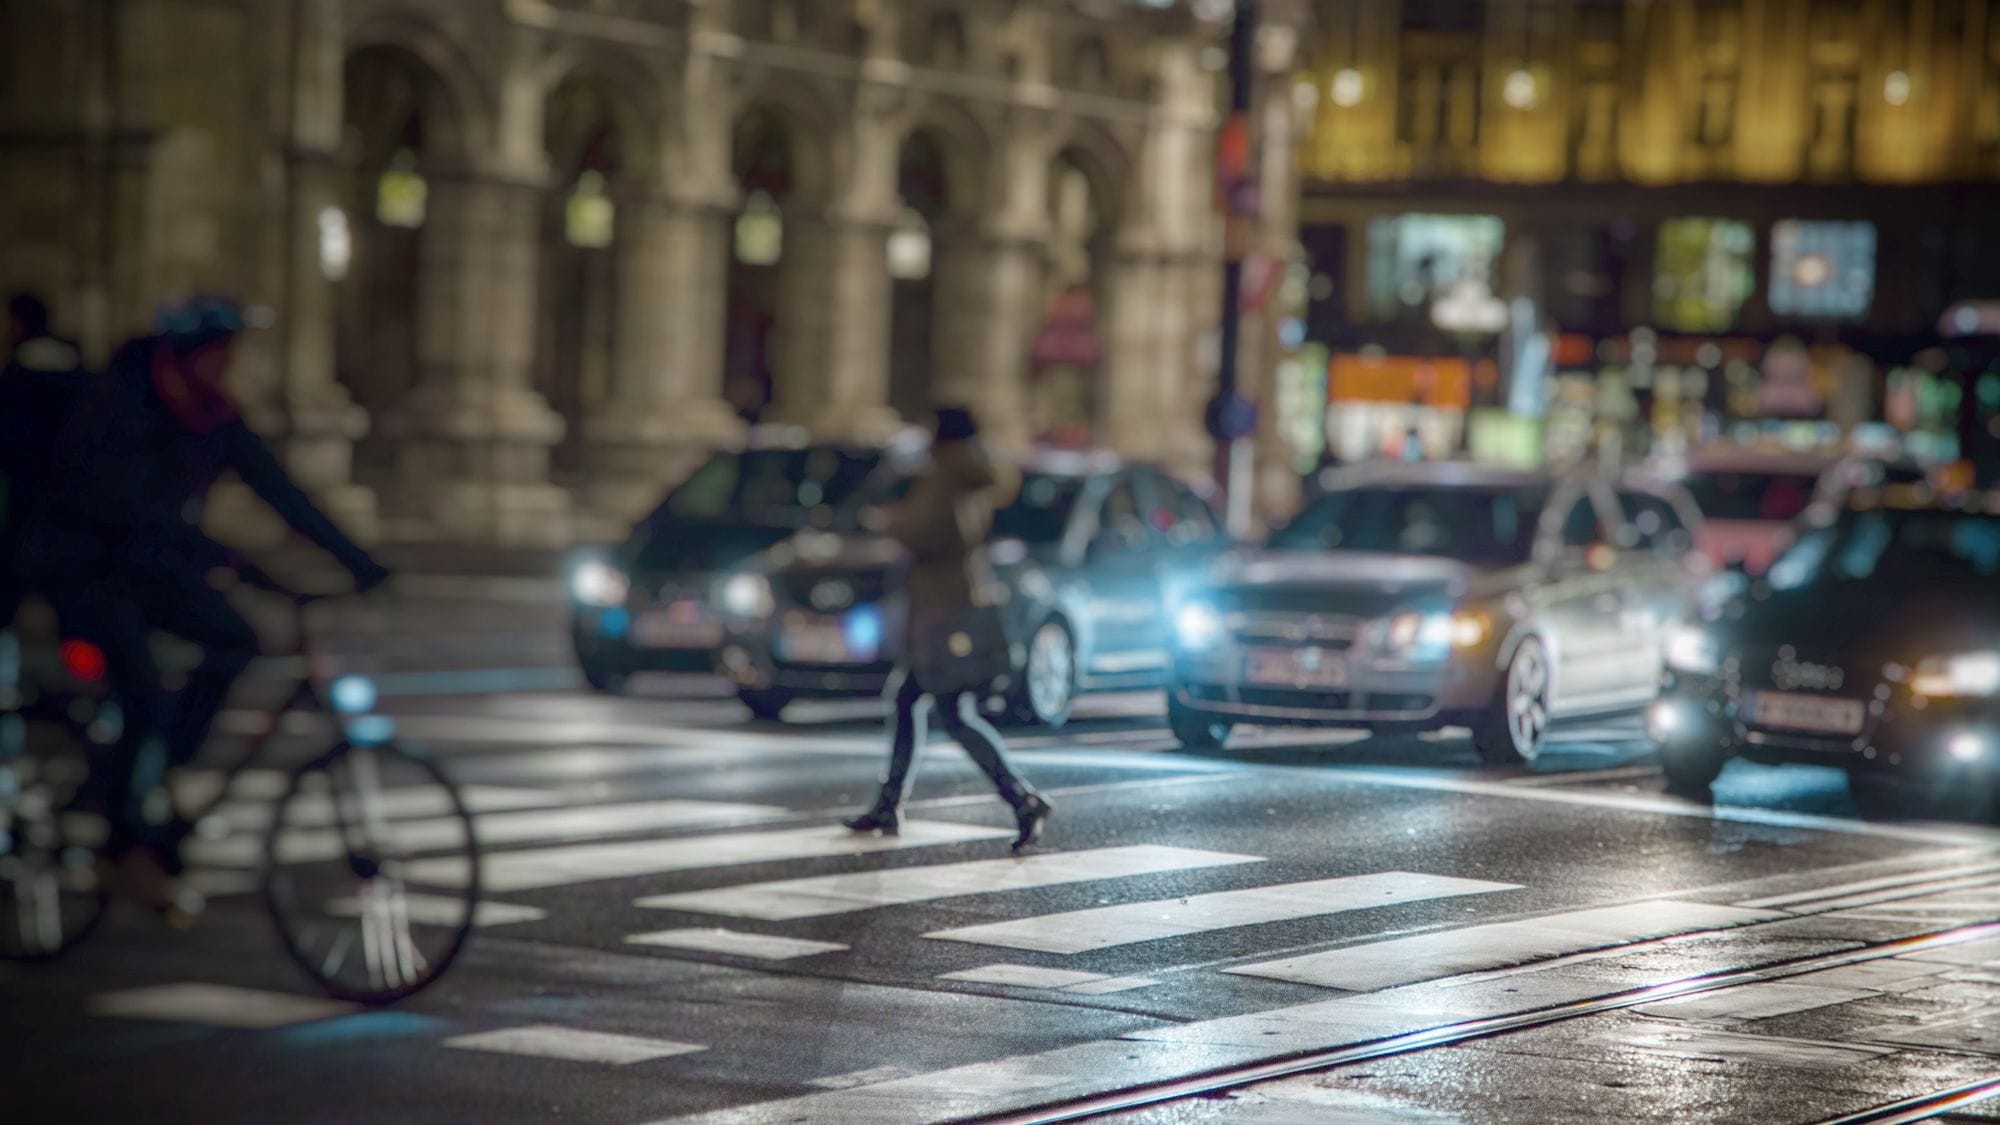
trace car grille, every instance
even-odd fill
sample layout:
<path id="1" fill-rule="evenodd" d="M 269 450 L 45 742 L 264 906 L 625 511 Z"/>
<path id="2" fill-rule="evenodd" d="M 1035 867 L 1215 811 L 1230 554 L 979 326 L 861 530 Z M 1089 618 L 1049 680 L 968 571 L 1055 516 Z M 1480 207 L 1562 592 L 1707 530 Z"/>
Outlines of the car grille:
<path id="1" fill-rule="evenodd" d="M 1228 628 L 1238 640 L 1249 643 L 1282 642 L 1300 643 L 1311 642 L 1324 649 L 1339 651 L 1351 647 L 1360 624 L 1359 620 L 1347 616 L 1259 610 L 1239 610 L 1228 613 L 1225 619 Z"/>
<path id="2" fill-rule="evenodd" d="M 1279 688 L 1232 688 L 1211 684 L 1190 684 L 1183 689 L 1197 702 L 1232 703 L 1249 706 L 1332 713 L 1362 712 L 1373 713 L 1417 714 L 1429 712 L 1436 704 L 1433 696 L 1413 693 L 1362 693 L 1335 691 L 1302 691 Z"/>
<path id="3" fill-rule="evenodd" d="M 785 604 L 811 608 L 824 612 L 836 612 L 851 606 L 877 604 L 885 600 L 891 591 L 891 574 L 884 570 L 865 571 L 787 571 L 773 580 L 778 600 Z M 815 592 L 827 586 L 845 588 L 849 596 L 843 605 L 838 599 L 823 603 L 814 601 Z"/>
<path id="4" fill-rule="evenodd" d="M 1735 656 L 1735 682 L 1742 688 L 1865 699 L 1872 698 L 1877 687 L 1882 681 L 1880 664 L 1852 654 L 1810 650 L 1791 650 L 1788 658 L 1777 648 L 1744 649 Z"/>
<path id="5" fill-rule="evenodd" d="M 634 609 L 655 605 L 671 605 L 679 601 L 692 600 L 707 604 L 709 600 L 711 581 L 710 576 L 698 574 L 658 575 L 643 575 L 635 575 L 631 584 L 632 592 L 628 600 Z"/>

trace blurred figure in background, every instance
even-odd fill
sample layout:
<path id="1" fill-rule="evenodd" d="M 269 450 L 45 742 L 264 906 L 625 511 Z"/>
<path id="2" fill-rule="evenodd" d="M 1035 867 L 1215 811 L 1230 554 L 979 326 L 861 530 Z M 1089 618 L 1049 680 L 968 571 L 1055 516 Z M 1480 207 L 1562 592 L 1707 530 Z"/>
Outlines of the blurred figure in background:
<path id="1" fill-rule="evenodd" d="M 257 635 L 211 583 L 211 572 L 241 565 L 193 522 L 210 488 L 224 469 L 233 470 L 293 528 L 341 561 L 362 590 L 380 584 L 388 573 L 315 507 L 241 417 L 222 385 L 245 323 L 243 308 L 227 298 L 205 296 L 162 308 L 154 334 L 127 342 L 112 359 L 107 374 L 81 391 L 53 451 L 50 484 L 37 500 L 20 556 L 28 578 L 55 608 L 65 634 L 90 641 L 104 651 L 111 684 L 125 705 L 124 731 L 100 779 L 103 799 L 120 835 L 117 849 L 152 856 L 166 873 L 174 869 L 180 825 L 147 824 L 140 805 L 166 769 L 195 755 L 234 680 L 257 652 Z M 178 694 L 164 688 L 148 639 L 155 628 L 200 645 L 204 657 Z"/>
<path id="2" fill-rule="evenodd" d="M 46 478 L 55 438 L 69 412 L 71 399 L 86 381 L 77 346 L 52 334 L 48 306 L 38 297 L 22 292 L 9 298 L 7 348 L 4 369 L 0 369 L 0 631 L 11 623 L 19 604 L 28 591 L 18 571 L 19 536 L 31 518 L 31 506 L 48 493 Z"/>
<path id="3" fill-rule="evenodd" d="M 1037 840 L 1052 806 L 1011 769 L 1000 734 L 980 715 L 980 705 L 991 680 L 1012 667 L 1005 637 L 991 608 L 994 585 L 986 563 L 986 546 L 995 511 L 1007 498 L 1003 471 L 977 440 L 977 423 L 967 409 L 950 407 L 937 410 L 931 461 L 896 513 L 887 532 L 909 552 L 911 563 L 906 586 L 909 608 L 903 667 L 896 674 L 890 764 L 876 801 L 867 812 L 843 822 L 855 832 L 898 833 L 916 754 L 925 737 L 917 707 L 928 694 L 943 726 L 979 766 L 1013 810 L 1019 827 L 1014 849 L 1019 851 Z M 940 638 L 964 639 L 964 647 L 939 643 Z"/>

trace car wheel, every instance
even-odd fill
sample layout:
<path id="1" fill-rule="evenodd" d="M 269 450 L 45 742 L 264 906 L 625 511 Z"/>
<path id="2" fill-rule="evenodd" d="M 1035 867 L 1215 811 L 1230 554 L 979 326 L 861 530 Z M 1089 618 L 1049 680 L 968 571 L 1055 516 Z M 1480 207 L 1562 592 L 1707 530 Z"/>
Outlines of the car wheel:
<path id="1" fill-rule="evenodd" d="M 1515 764 L 1532 760 L 1538 755 L 1549 720 L 1550 668 L 1546 647 L 1537 639 L 1529 636 L 1520 642 L 1509 661 L 1492 705 L 1473 728 L 1473 744 L 1480 757 L 1490 764 Z"/>
<path id="2" fill-rule="evenodd" d="M 1224 747 L 1232 730 L 1232 724 L 1187 708 L 1173 697 L 1170 690 L 1168 705 L 1168 720 L 1171 733 L 1184 748 L 1195 750 L 1216 750 Z"/>
<path id="3" fill-rule="evenodd" d="M 1727 763 L 1727 756 L 1714 747 L 1693 741 L 1676 741 L 1662 744 L 1659 751 L 1662 769 L 1668 792 L 1689 798 L 1704 799 L 1709 798 L 1711 785 Z"/>
<path id="4" fill-rule="evenodd" d="M 764 721 L 779 721 L 783 710 L 791 701 L 790 695 L 782 691 L 764 690 L 746 690 L 739 693 L 739 701 L 758 719 Z"/>
<path id="5" fill-rule="evenodd" d="M 626 692 L 629 681 L 628 673 L 616 671 L 585 661 L 581 666 L 582 673 L 588 685 L 593 689 L 601 693 L 613 695 L 622 695 Z"/>
<path id="6" fill-rule="evenodd" d="M 1030 638 L 1018 684 L 1012 694 L 1009 711 L 1016 721 L 1052 729 L 1060 728 L 1067 722 L 1074 704 L 1077 683 L 1076 652 L 1073 639 L 1062 622 L 1052 619 L 1041 624 Z"/>

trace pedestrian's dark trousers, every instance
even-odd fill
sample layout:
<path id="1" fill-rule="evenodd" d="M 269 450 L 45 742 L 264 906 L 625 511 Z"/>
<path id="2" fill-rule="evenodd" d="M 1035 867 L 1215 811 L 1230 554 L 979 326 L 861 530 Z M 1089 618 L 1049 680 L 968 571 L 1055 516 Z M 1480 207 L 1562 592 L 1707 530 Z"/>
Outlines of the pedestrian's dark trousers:
<path id="1" fill-rule="evenodd" d="M 161 568 L 134 570 L 88 584 L 56 584 L 45 593 L 55 609 L 64 635 L 88 641 L 104 651 L 110 684 L 124 711 L 123 734 L 101 761 L 101 793 L 119 827 L 129 835 L 146 836 L 143 800 L 160 782 L 166 769 L 193 760 L 225 701 L 232 683 L 256 655 L 257 634 L 202 575 Z M 204 654 L 179 692 L 167 690 L 152 653 L 149 634 L 155 629 L 197 644 Z"/>
<path id="2" fill-rule="evenodd" d="M 978 714 L 978 699 L 969 692 L 936 698 L 934 711 L 941 725 L 964 749 L 1010 803 L 1017 802 L 1027 788 L 1009 766 L 1000 734 Z M 897 673 L 902 678 L 895 696 L 891 756 L 881 795 L 883 803 L 900 806 L 910 787 L 916 753 L 924 740 L 923 723 L 916 709 L 925 694 L 907 670 Z"/>

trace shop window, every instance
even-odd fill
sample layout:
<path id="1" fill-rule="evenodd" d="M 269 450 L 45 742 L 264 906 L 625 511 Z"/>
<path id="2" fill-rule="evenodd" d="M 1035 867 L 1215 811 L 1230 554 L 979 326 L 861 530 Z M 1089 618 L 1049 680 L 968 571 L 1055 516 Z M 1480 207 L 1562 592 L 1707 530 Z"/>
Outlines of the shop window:
<path id="1" fill-rule="evenodd" d="M 1877 235 L 1874 225 L 1866 222 L 1822 222 L 1787 220 L 1775 224 L 1772 231 L 1770 301 L 1773 312 L 1783 315 L 1829 319 L 1857 319 L 1865 317 L 1872 303 Z"/>
<path id="2" fill-rule="evenodd" d="M 1409 214 L 1372 220 L 1368 229 L 1368 294 L 1371 310 L 1379 317 L 1392 318 L 1412 310 L 1426 310 L 1440 297 L 1466 283 L 1489 283 L 1504 239 L 1504 222 L 1493 215 Z"/>
<path id="3" fill-rule="evenodd" d="M 1659 229 L 1657 266 L 1654 282 L 1656 315 L 1664 325 L 1683 332 L 1716 332 L 1733 328 L 1744 303 L 1755 289 L 1752 259 L 1755 237 L 1748 223 L 1724 219 L 1693 217 L 1668 220 Z"/>

